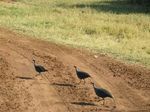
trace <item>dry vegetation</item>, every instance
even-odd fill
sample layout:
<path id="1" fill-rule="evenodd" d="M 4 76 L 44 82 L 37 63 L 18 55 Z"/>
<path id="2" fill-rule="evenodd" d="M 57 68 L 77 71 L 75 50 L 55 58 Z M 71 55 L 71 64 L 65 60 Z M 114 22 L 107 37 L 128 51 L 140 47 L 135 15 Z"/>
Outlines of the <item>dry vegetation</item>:
<path id="1" fill-rule="evenodd" d="M 116 57 L 134 62 L 138 62 L 150 66 L 150 24 L 149 7 L 142 6 L 136 5 L 135 6 L 128 4 L 111 0 L 79 0 L 81 1 L 71 0 L 73 1 L 67 0 L 17 0 L 17 2 L 10 4 L 3 2 L 0 3 L 0 25 L 6 27 L 6 26 L 25 34 L 31 35 L 35 37 L 39 37 L 46 40 L 55 42 L 57 43 L 73 45 L 75 47 L 77 46 L 87 48 L 97 52 L 104 53 L 108 53 Z"/>
<path id="2" fill-rule="evenodd" d="M 14 2 L 16 0 L 0 0 L 0 1 L 7 2 Z"/>

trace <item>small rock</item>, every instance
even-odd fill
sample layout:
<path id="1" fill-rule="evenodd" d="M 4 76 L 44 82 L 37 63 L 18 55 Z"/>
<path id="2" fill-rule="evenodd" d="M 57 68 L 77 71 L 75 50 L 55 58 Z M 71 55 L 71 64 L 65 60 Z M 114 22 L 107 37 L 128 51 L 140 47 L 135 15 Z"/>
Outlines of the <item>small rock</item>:
<path id="1" fill-rule="evenodd" d="M 98 58 L 98 56 L 96 55 L 94 55 L 94 58 Z"/>

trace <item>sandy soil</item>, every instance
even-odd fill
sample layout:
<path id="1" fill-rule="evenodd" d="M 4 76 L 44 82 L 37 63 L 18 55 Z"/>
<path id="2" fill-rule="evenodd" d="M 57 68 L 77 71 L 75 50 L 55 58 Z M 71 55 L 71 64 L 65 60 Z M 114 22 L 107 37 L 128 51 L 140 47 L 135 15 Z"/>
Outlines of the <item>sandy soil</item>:
<path id="1" fill-rule="evenodd" d="M 120 61 L 115 60 L 110 57 L 100 54 L 92 54 L 87 51 L 80 49 L 75 49 L 39 40 L 32 39 L 27 36 L 15 33 L 6 29 L 0 28 L 0 94 L 0 112 L 110 112 L 150 112 L 150 70 L 140 66 L 136 65 L 129 65 L 124 63 Z M 114 103 L 110 98 L 107 98 L 105 107 L 102 103 L 96 96 L 92 87 L 91 80 L 95 82 L 97 86 L 105 88 L 111 92 L 115 98 L 116 102 L 116 108 L 114 107 Z M 82 70 L 91 73 L 92 79 L 87 79 L 85 84 L 83 83 L 76 85 L 79 81 L 77 77 L 74 69 L 74 65 L 78 66 Z M 48 72 L 43 74 L 43 77 L 39 76 L 35 77 L 36 73 L 32 61 L 33 57 L 36 59 L 36 63 L 40 64 L 44 66 L 48 69 Z"/>

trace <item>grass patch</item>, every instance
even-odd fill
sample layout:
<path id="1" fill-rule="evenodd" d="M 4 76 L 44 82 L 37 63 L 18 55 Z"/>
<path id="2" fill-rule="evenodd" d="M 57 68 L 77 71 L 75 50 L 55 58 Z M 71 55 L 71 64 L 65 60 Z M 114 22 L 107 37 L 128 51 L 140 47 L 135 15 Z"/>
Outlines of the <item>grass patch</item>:
<path id="1" fill-rule="evenodd" d="M 17 2 L 10 3 L 0 2 L 0 26 L 8 27 L 19 32 L 33 36 L 39 38 L 50 41 L 62 44 L 66 44 L 74 46 L 87 48 L 101 53 L 107 53 L 111 54 L 116 57 L 134 62 L 138 62 L 150 67 L 150 8 L 146 6 L 142 6 L 136 5 L 135 6 L 128 4 L 111 0 L 79 0 L 81 1 L 73 0 L 16 0 Z"/>

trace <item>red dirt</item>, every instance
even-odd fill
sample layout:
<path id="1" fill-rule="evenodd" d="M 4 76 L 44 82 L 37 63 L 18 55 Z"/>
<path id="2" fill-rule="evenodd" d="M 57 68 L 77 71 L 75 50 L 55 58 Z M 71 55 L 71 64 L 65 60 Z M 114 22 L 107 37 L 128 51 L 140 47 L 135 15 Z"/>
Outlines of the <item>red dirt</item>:
<path id="1" fill-rule="evenodd" d="M 120 61 L 115 60 L 107 56 L 98 54 L 95 59 L 95 54 L 92 54 L 87 51 L 80 49 L 76 49 L 70 48 L 66 46 L 57 45 L 52 43 L 39 40 L 32 39 L 24 35 L 21 35 L 5 29 L 0 28 L 0 90 L 0 112 L 107 112 L 111 111 L 116 112 L 150 112 L 150 70 L 140 66 L 136 65 L 128 65 Z M 81 84 L 74 86 L 79 80 L 76 75 L 73 66 L 76 65 L 83 70 L 89 72 L 93 78 L 92 80 L 99 86 L 103 87 L 107 89 L 112 93 L 115 98 L 116 102 L 116 108 L 114 108 L 114 103 L 109 98 L 106 103 L 107 106 L 103 106 L 98 100 L 90 83 L 90 79 L 86 80 L 86 84 L 81 83 Z M 38 63 L 45 66 L 49 71 L 43 75 L 44 77 L 39 76 L 35 78 L 36 73 L 33 66 L 32 59 L 34 57 Z"/>

